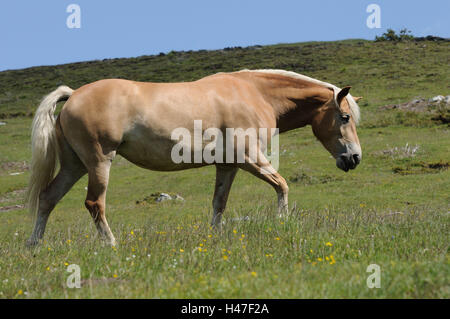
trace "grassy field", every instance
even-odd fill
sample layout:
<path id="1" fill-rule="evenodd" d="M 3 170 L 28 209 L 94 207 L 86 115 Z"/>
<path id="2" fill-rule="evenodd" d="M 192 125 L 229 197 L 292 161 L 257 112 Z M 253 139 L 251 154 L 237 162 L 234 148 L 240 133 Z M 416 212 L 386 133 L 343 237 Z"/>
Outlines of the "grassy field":
<path id="1" fill-rule="evenodd" d="M 449 126 L 432 120 L 428 112 L 418 113 L 378 109 L 381 105 L 405 102 L 419 96 L 426 98 L 439 94 L 449 95 L 449 42 L 377 43 L 360 39 L 336 42 L 320 42 L 193 52 L 172 52 L 165 55 L 91 62 L 0 72 L 0 119 L 7 124 L 0 126 L 0 297 L 5 298 L 450 298 L 449 243 L 450 133 Z M 87 177 L 82 178 L 58 205 L 51 215 L 43 244 L 34 249 L 25 249 L 25 242 L 31 231 L 31 218 L 21 205 L 28 177 L 27 164 L 30 159 L 30 116 L 42 96 L 63 82 L 74 88 L 100 78 L 117 77 L 149 81 L 192 80 L 208 74 L 243 68 L 282 68 L 302 73 L 340 86 L 353 85 L 352 93 L 366 98 L 361 102 L 362 120 L 358 132 L 363 150 L 363 161 L 356 170 L 345 173 L 337 169 L 334 161 L 314 137 L 309 127 L 282 134 L 280 140 L 280 172 L 289 183 L 291 214 L 287 220 L 276 219 L 276 196 L 271 187 L 247 173 L 240 170 L 232 188 L 222 230 L 216 232 L 209 227 L 215 172 L 213 167 L 177 172 L 154 172 L 140 169 L 118 156 L 113 164 L 107 202 L 108 221 L 118 241 L 117 247 L 104 246 L 96 236 L 96 229 L 84 205 Z M 69 289 L 66 285 L 68 264 L 77 264 L 81 267 L 82 289 Z M 381 288 L 368 289 L 366 268 L 372 263 L 381 267 Z M 186 200 L 157 203 L 142 200 L 154 192 L 178 193 Z"/>

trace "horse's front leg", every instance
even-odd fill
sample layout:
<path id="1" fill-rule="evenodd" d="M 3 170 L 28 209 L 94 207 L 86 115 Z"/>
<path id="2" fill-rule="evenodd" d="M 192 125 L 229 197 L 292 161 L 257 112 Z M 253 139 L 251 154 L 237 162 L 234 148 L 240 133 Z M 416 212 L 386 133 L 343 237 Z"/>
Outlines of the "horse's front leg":
<path id="1" fill-rule="evenodd" d="M 278 199 L 278 213 L 279 217 L 287 216 L 288 212 L 288 193 L 289 189 L 286 180 L 276 171 L 265 157 L 263 153 L 259 151 L 256 161 L 246 160 L 245 164 L 243 164 L 239 167 L 251 173 L 257 177 L 267 182 L 274 188 L 277 193 Z"/>
<path id="2" fill-rule="evenodd" d="M 238 169 L 237 167 L 222 165 L 216 165 L 216 179 L 214 196 L 213 201 L 213 211 L 214 209 L 211 225 L 216 228 L 220 226 L 222 215 L 225 209 L 230 189 Z"/>

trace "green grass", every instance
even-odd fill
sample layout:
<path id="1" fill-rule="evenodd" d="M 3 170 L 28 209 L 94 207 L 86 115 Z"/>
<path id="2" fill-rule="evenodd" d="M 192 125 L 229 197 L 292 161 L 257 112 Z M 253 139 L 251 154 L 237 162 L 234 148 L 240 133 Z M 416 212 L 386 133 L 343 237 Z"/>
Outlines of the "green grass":
<path id="1" fill-rule="evenodd" d="M 450 142 L 448 126 L 438 125 L 423 114 L 413 121 L 400 121 L 410 116 L 396 111 L 378 111 L 378 105 L 402 102 L 419 95 L 426 97 L 447 93 L 449 73 L 443 61 L 448 61 L 448 43 L 425 42 L 392 44 L 357 40 L 327 43 L 306 43 L 221 51 L 176 52 L 161 56 L 91 62 L 4 72 L 0 72 L 0 110 L 7 125 L 0 126 L 0 207 L 21 204 L 29 173 L 23 166 L 30 158 L 30 117 L 10 116 L 33 111 L 39 99 L 59 84 L 65 83 L 75 87 L 96 79 L 113 76 L 144 80 L 189 80 L 218 71 L 262 67 L 283 68 L 301 72 L 338 85 L 353 85 L 354 95 L 365 95 L 366 101 L 362 106 L 362 122 L 358 132 L 363 150 L 363 161 L 356 170 L 346 173 L 337 169 L 333 160 L 314 137 L 309 127 L 282 134 L 280 140 L 280 172 L 289 182 L 291 215 L 286 221 L 276 218 L 276 195 L 271 187 L 245 172 L 239 171 L 231 191 L 222 231 L 212 231 L 209 226 L 215 172 L 213 167 L 176 172 L 154 172 L 140 169 L 118 156 L 113 163 L 107 201 L 107 218 L 118 243 L 116 249 L 103 245 L 96 236 L 96 229 L 84 205 L 86 177 L 82 178 L 56 207 L 50 218 L 44 242 L 35 249 L 24 248 L 32 228 L 31 220 L 24 208 L 0 212 L 0 298 L 11 298 L 450 298 L 449 251 L 449 208 L 450 171 L 444 167 L 429 168 L 449 161 Z M 178 193 L 185 198 L 185 202 L 135 203 L 156 192 Z M 65 283 L 68 275 L 66 263 L 81 266 L 82 289 L 68 289 Z M 369 289 L 366 284 L 367 266 L 374 263 L 381 267 L 381 289 Z M 403 148 L 407 144 L 420 147 L 414 156 L 391 150 Z"/>

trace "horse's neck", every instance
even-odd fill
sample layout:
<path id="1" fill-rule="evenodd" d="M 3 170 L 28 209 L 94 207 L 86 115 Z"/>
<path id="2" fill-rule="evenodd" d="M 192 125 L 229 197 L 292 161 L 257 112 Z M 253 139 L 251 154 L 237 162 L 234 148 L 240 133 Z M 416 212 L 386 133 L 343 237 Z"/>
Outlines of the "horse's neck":
<path id="1" fill-rule="evenodd" d="M 263 79 L 261 88 L 269 104 L 273 107 L 280 133 L 302 127 L 311 124 L 312 119 L 320 107 L 324 105 L 332 96 L 332 93 L 329 89 L 312 84 L 299 80 L 298 82 L 292 81 L 278 81 L 275 79 Z"/>

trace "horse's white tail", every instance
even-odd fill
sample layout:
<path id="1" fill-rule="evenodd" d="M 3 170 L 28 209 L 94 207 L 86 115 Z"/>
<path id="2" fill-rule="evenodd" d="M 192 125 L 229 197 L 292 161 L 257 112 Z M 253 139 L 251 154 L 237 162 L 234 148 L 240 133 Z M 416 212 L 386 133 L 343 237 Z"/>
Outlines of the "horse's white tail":
<path id="1" fill-rule="evenodd" d="M 66 86 L 61 86 L 48 95 L 43 99 L 36 112 L 32 125 L 31 143 L 32 151 L 32 158 L 30 168 L 30 177 L 27 194 L 27 200 L 30 213 L 33 217 L 37 214 L 39 203 L 39 198 L 40 192 L 46 188 L 52 180 L 56 170 L 58 159 L 58 144 L 55 131 L 55 122 L 54 113 L 56 108 L 57 102 L 65 100 L 72 95 L 73 90 Z"/>

